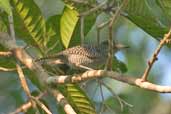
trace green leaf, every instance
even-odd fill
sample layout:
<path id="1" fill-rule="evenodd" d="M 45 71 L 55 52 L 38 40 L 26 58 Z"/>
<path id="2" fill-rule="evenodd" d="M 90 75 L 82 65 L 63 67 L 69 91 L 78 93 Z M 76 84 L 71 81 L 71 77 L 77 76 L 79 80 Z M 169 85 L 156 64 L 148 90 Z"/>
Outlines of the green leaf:
<path id="1" fill-rule="evenodd" d="M 119 60 L 118 60 L 115 56 L 112 62 L 112 70 L 123 73 L 127 72 L 127 68 L 125 64 L 121 61 Z"/>
<path id="2" fill-rule="evenodd" d="M 86 16 L 84 20 L 84 32 L 85 36 L 86 36 L 88 32 L 89 32 L 95 23 L 97 15 L 95 14 L 91 14 L 93 15 Z"/>
<path id="3" fill-rule="evenodd" d="M 4 23 L 2 18 L 2 21 L 0 16 L 0 31 L 3 32 L 1 31 L 7 32 L 7 27 L 5 23 Z M 1 14 L 0 13 L 0 15 L 1 15 Z"/>
<path id="4" fill-rule="evenodd" d="M 69 101 L 73 107 L 75 111 L 79 114 L 96 114 L 95 108 L 94 107 L 88 97 L 81 89 L 78 85 L 74 84 L 68 84 L 66 85 L 67 91 L 67 97 L 69 100 Z"/>
<path id="5" fill-rule="evenodd" d="M 2 9 L 9 15 L 11 15 L 12 12 L 11 7 L 9 1 L 10 0 L 0 0 L 0 9 Z"/>
<path id="6" fill-rule="evenodd" d="M 151 35 L 155 38 L 157 39 L 163 37 L 163 33 L 164 35 L 167 31 L 168 33 L 169 26 L 171 22 L 170 23 L 170 18 L 167 18 L 167 17 L 161 6 L 161 1 L 164 1 L 162 0 L 158 0 L 158 2 L 155 0 L 130 0 L 126 9 L 126 11 L 128 14 L 129 15 L 125 16 L 138 26 Z M 169 6 L 171 6 L 170 4 Z M 165 0 L 166 1 L 168 0 Z"/>
<path id="7" fill-rule="evenodd" d="M 164 12 L 166 16 L 165 15 L 165 19 L 167 15 L 168 20 L 171 20 L 170 18 L 171 16 L 171 0 L 157 0 L 157 2 L 156 2 L 158 6 L 160 6 L 163 11 Z M 170 23 L 171 23 L 171 22 L 170 21 Z"/>
<path id="8" fill-rule="evenodd" d="M 51 53 L 55 53 L 62 50 L 63 48 L 63 46 L 61 42 L 60 29 L 59 30 L 60 26 L 60 23 L 61 15 L 56 15 L 49 17 L 47 21 L 46 20 L 47 29 L 50 29 L 48 30 L 54 33 L 54 35 L 49 41 L 47 47 L 52 47 L 53 45 L 54 47 L 51 51 Z M 54 46 L 55 44 L 56 46 Z"/>
<path id="9" fill-rule="evenodd" d="M 87 35 L 94 25 L 96 20 L 96 15 L 94 14 L 87 16 L 84 18 L 84 33 L 85 39 L 83 40 L 88 41 L 86 38 Z M 81 35 L 80 34 L 80 23 L 78 23 L 74 31 L 72 40 L 70 42 L 70 46 L 74 46 L 80 44 Z M 94 37 L 91 37 L 92 40 Z"/>
<path id="10" fill-rule="evenodd" d="M 60 21 L 60 31 L 62 43 L 63 43 L 65 47 L 66 49 L 69 45 L 72 35 L 78 21 L 79 17 L 78 18 L 78 13 L 73 7 L 67 6 L 64 8 L 64 11 Z"/>
<path id="11" fill-rule="evenodd" d="M 33 0 L 12 0 L 12 1 L 15 11 L 14 13 L 16 13 L 16 18 L 18 18 L 22 21 L 20 23 L 21 25 L 19 26 L 24 27 L 19 29 L 20 32 L 18 33 L 22 33 L 24 30 L 28 32 L 25 33 L 29 33 L 23 37 L 27 37 L 28 34 L 30 35 L 32 39 L 35 43 L 41 50 L 43 52 L 46 48 L 47 42 L 49 41 L 50 37 L 54 35 L 54 33 L 52 32 L 50 32 L 50 27 L 47 31 L 45 20 L 43 16 L 41 14 L 40 10 L 34 2 Z M 17 21 L 15 18 L 15 22 L 18 23 Z M 28 42 L 27 39 L 26 42 Z"/>

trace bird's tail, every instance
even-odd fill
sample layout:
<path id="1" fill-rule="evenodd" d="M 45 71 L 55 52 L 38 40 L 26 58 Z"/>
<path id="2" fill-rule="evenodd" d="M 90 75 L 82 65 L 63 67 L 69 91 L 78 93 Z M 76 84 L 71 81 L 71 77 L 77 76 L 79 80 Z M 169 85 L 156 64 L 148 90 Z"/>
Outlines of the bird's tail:
<path id="1" fill-rule="evenodd" d="M 39 62 L 47 60 L 50 60 L 53 59 L 51 60 L 55 59 L 59 59 L 60 57 L 61 56 L 57 54 L 55 55 L 50 55 L 43 57 L 35 59 L 35 62 Z"/>
<path id="2" fill-rule="evenodd" d="M 58 54 L 54 55 L 51 55 L 44 57 L 36 59 L 35 62 L 39 62 L 41 64 L 46 64 L 52 66 L 56 65 L 60 65 L 63 64 L 61 65 L 65 64 L 65 59 L 64 55 Z"/>

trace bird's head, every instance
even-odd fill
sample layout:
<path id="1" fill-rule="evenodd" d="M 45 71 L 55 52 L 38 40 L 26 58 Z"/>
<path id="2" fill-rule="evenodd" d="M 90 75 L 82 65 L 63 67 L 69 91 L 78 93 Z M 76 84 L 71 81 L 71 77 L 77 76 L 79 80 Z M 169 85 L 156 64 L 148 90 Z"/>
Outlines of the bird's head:
<path id="1" fill-rule="evenodd" d="M 114 52 L 116 52 L 123 49 L 129 48 L 130 47 L 119 43 L 117 43 L 113 42 L 113 48 Z M 100 44 L 101 46 L 102 47 L 106 49 L 108 49 L 109 44 L 108 41 L 104 41 Z"/>
<path id="2" fill-rule="evenodd" d="M 118 50 L 129 48 L 130 47 L 125 45 L 118 43 L 114 45 L 114 49 L 115 48 Z"/>

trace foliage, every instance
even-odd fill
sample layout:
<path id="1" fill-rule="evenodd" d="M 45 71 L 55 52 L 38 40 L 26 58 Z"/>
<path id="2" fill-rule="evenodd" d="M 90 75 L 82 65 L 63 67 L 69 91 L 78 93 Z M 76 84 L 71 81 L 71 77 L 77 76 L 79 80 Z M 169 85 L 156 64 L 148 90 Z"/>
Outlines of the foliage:
<path id="1" fill-rule="evenodd" d="M 67 84 L 66 86 L 67 92 L 67 96 L 69 100 L 71 103 L 72 104 L 73 104 L 75 110 L 80 114 L 96 114 L 95 109 L 94 111 L 94 107 L 91 102 L 88 98 L 88 95 L 87 97 L 83 91 L 82 91 L 78 85 L 71 84 Z"/>
<path id="2" fill-rule="evenodd" d="M 13 5 L 15 10 L 14 9 L 14 14 L 16 14 L 16 16 L 15 17 L 21 21 L 16 21 L 16 27 L 21 27 L 16 29 L 19 29 L 17 33 L 21 33 L 22 32 L 18 32 L 21 31 L 24 29 L 26 34 L 22 34 L 24 35 L 19 37 L 22 38 L 26 36 L 31 36 L 31 38 L 28 38 L 33 40 L 36 46 L 38 46 L 41 51 L 43 52 L 45 50 L 47 43 L 48 41 L 49 43 L 50 36 L 51 38 L 54 34 L 54 31 L 53 33 L 52 28 L 49 28 L 47 29 L 45 20 L 36 4 L 31 0 L 29 1 L 22 0 L 24 1 L 16 0 L 12 0 Z M 25 40 L 25 42 L 28 42 L 28 40 Z M 34 44 L 32 43 L 31 43 L 32 45 Z"/>
<path id="3" fill-rule="evenodd" d="M 0 0 L 0 9 L 4 10 L 8 15 L 11 15 L 12 12 L 11 7 L 9 1 L 10 0 Z"/>
<path id="4" fill-rule="evenodd" d="M 78 17 L 78 13 L 74 8 L 70 6 L 66 6 L 64 9 L 64 11 L 60 21 L 60 28 L 61 38 L 63 43 L 66 49 L 69 45 L 69 41 L 70 43 L 71 37 L 72 35 L 74 30 L 79 18 Z"/>
<path id="5" fill-rule="evenodd" d="M 170 15 L 168 15 L 171 10 L 167 9 L 165 9 L 164 4 L 166 4 L 167 0 L 158 0 L 158 2 L 154 0 L 140 0 L 142 1 L 136 0 L 130 0 L 130 1 L 126 10 L 128 14 L 128 16 L 125 16 L 129 19 L 134 23 L 141 27 L 144 30 L 155 38 L 158 39 L 162 37 L 168 30 L 169 29 L 169 25 L 170 21 L 168 17 Z"/>
<path id="6" fill-rule="evenodd" d="M 0 8 L 6 12 L 0 12 L 2 20 L 0 21 L 0 30 L 3 31 L 4 27 L 1 28 L 5 24 L 7 29 L 9 25 L 7 16 L 13 12 L 14 16 L 14 21 L 15 31 L 19 42 L 20 41 L 24 41 L 26 44 L 34 47 L 42 53 L 42 56 L 46 54 L 50 51 L 53 53 L 77 44 L 80 43 L 80 32 L 79 13 L 89 9 L 87 7 L 81 6 L 66 2 L 62 13 L 50 16 L 46 19 L 43 15 L 40 8 L 33 0 L 11 0 L 10 4 L 8 0 L 0 0 Z M 149 34 L 154 38 L 158 40 L 167 32 L 171 23 L 170 19 L 171 13 L 171 4 L 170 0 L 129 0 L 128 6 L 126 8 L 123 13 L 124 17 L 132 22 Z M 70 84 L 63 88 L 59 89 L 65 89 L 65 94 L 67 99 L 77 112 L 81 114 L 96 114 L 95 109 L 90 99 L 85 92 L 78 85 L 76 86 Z M 100 10 L 85 17 L 84 26 L 84 36 L 87 36 L 90 30 L 96 27 L 97 17 L 101 14 L 102 10 Z M 113 70 L 123 73 L 127 72 L 127 68 L 125 64 L 116 58 L 115 58 L 113 62 Z M 118 106 L 111 97 L 106 100 L 106 103 L 110 105 L 118 110 Z M 2 63 L 0 61 L 0 65 L 5 65 L 3 64 L 7 62 L 4 58 Z M 108 15 L 111 15 L 107 10 L 103 11 Z M 97 38 L 92 35 L 92 41 Z M 123 113 L 129 113 L 128 108 Z M 6 66 L 11 66 L 9 67 L 15 66 L 6 64 Z M 20 101 L 16 98 L 19 102 L 23 101 L 21 97 Z M 121 3 L 122 0 L 118 0 L 118 3 Z M 11 5 L 13 10 L 11 12 Z M 35 54 L 34 56 L 40 56 Z M 94 4 L 95 2 L 90 1 Z M 56 10 L 61 10 L 60 8 Z"/>

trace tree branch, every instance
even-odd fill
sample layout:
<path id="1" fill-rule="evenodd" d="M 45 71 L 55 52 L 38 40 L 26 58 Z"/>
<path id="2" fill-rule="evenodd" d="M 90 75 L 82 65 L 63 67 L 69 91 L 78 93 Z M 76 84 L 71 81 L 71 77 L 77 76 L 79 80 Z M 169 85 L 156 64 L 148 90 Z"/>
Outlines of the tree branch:
<path id="1" fill-rule="evenodd" d="M 47 83 L 50 84 L 57 84 L 76 83 L 85 81 L 91 79 L 97 78 L 108 77 L 125 83 L 139 87 L 147 90 L 154 91 L 162 93 L 171 93 L 171 86 L 164 86 L 158 85 L 148 82 L 142 82 L 140 78 L 134 78 L 134 76 L 130 77 L 132 76 L 126 76 L 126 75 L 111 71 L 99 70 L 90 70 L 92 71 L 87 71 L 82 74 L 79 74 L 71 76 L 68 75 L 58 76 L 49 77 L 47 80 Z"/>
<path id="2" fill-rule="evenodd" d="M 31 93 L 29 89 L 28 85 L 23 72 L 22 69 L 19 64 L 16 64 L 16 68 L 18 73 L 18 76 L 20 80 L 21 85 L 23 89 L 30 101 L 31 102 L 32 106 L 35 110 L 36 112 L 37 110 L 38 112 L 37 107 L 33 99 L 32 98 Z"/>
<path id="3" fill-rule="evenodd" d="M 16 42 L 15 34 L 14 27 L 13 15 L 12 11 L 11 13 L 8 17 L 9 24 L 10 32 L 11 37 L 14 42 Z"/>
<path id="4" fill-rule="evenodd" d="M 1 50 L 0 55 L 1 56 L 11 56 L 12 55 L 11 51 L 2 52 Z"/>
<path id="5" fill-rule="evenodd" d="M 38 79 L 40 82 L 41 87 L 45 87 L 45 84 L 43 83 L 45 83 L 47 78 L 49 77 L 48 73 L 46 73 L 42 67 L 37 62 L 33 62 L 35 61 L 26 53 L 24 49 L 16 45 L 16 44 L 10 37 L 7 33 L 0 32 L 0 44 L 9 49 L 16 58 L 18 60 L 22 63 L 29 69 L 34 72 L 35 72 L 38 78 Z"/>
<path id="6" fill-rule="evenodd" d="M 0 44 L 9 49 L 10 50 L 12 50 L 12 54 L 16 57 L 15 58 L 25 65 L 27 68 L 35 73 L 37 77 L 39 82 L 40 82 L 40 85 L 36 85 L 41 89 L 47 89 L 48 87 L 47 83 L 46 82 L 46 81 L 49 76 L 48 74 L 39 63 L 35 62 L 29 54 L 27 54 L 27 52 L 22 48 L 16 45 L 16 44 L 10 37 L 7 33 L 0 32 Z M 62 95 L 62 93 L 61 93 L 56 89 L 52 91 L 55 92 L 56 90 L 56 93 L 61 94 L 55 97 L 58 99 L 60 99 L 60 96 L 61 95 Z M 68 103 L 67 108 L 68 106 L 68 105 L 72 108 Z M 71 113 L 66 113 L 69 114 L 73 114 Z M 62 105 L 61 103 L 58 104 Z M 66 108 L 65 106 L 64 108 Z"/>
<path id="7" fill-rule="evenodd" d="M 51 92 L 53 96 L 55 96 L 56 99 L 61 105 L 63 107 L 66 114 L 77 114 L 73 109 L 71 106 L 67 101 L 63 95 L 57 90 L 53 89 L 51 89 L 50 92 Z"/>
<path id="8" fill-rule="evenodd" d="M 110 20 L 107 20 L 107 21 L 100 24 L 96 26 L 97 30 L 97 43 L 99 46 L 100 42 L 100 33 L 101 29 L 108 25 L 110 22 Z"/>
<path id="9" fill-rule="evenodd" d="M 144 73 L 141 79 L 143 80 L 141 81 L 146 81 L 149 73 L 154 63 L 157 59 L 157 57 L 160 51 L 164 44 L 168 43 L 167 42 L 171 37 L 171 27 L 169 31 L 167 34 L 165 34 L 163 38 L 160 42 L 157 48 L 151 58 L 148 62 L 148 65 L 144 72 Z"/>
<path id="10" fill-rule="evenodd" d="M 120 16 L 121 12 L 126 5 L 128 4 L 128 0 L 124 0 L 120 7 L 118 8 L 113 16 L 110 21 L 109 24 L 108 29 L 109 27 L 109 36 L 108 41 L 109 45 L 108 48 L 109 46 L 108 50 L 109 48 L 108 57 L 106 63 L 106 68 L 104 69 L 112 70 L 112 62 L 113 58 L 112 60 L 113 56 L 113 47 L 115 46 L 114 42 L 115 43 L 113 40 L 113 30 L 112 32 L 113 28 L 113 24 L 118 20 L 116 19 Z"/>
<path id="11" fill-rule="evenodd" d="M 32 107 L 32 105 L 30 101 L 28 101 L 28 102 L 24 104 L 18 108 L 13 112 L 9 113 L 10 114 L 17 114 L 23 112 L 24 112 L 30 108 Z M 36 97 L 37 100 L 44 96 L 45 93 L 42 93 Z"/>
<path id="12" fill-rule="evenodd" d="M 44 104 L 38 99 L 32 96 L 32 98 L 36 103 L 38 105 L 47 113 L 45 114 L 52 114 L 52 112 L 47 108 L 45 104 Z"/>
<path id="13" fill-rule="evenodd" d="M 84 38 L 85 40 L 84 35 L 84 18 L 86 17 L 82 16 L 80 18 L 80 31 L 81 41 L 81 45 L 85 44 L 84 43 Z"/>
<path id="14" fill-rule="evenodd" d="M 102 7 L 106 4 L 107 0 L 104 1 L 100 4 L 95 7 L 94 7 L 91 9 L 85 12 L 79 14 L 81 15 L 78 16 L 86 16 L 90 14 L 91 14 L 91 13 L 96 11 Z"/>
<path id="15" fill-rule="evenodd" d="M 0 71 L 7 72 L 16 71 L 16 68 L 10 68 L 0 67 Z"/>

